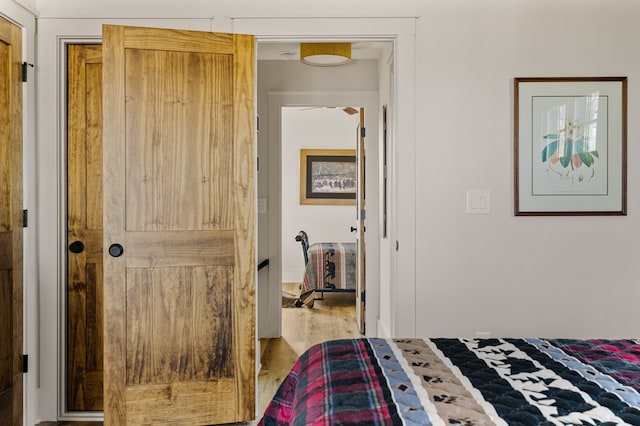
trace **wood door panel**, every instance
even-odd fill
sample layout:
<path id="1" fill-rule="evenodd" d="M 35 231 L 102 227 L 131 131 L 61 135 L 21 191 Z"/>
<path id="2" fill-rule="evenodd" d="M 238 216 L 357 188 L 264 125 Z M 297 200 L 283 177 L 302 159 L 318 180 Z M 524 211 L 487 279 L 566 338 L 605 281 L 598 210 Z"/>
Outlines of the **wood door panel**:
<path id="1" fill-rule="evenodd" d="M 85 195 L 86 205 L 91 207 L 86 209 L 86 228 L 88 232 L 96 230 L 96 237 L 99 237 L 99 243 L 94 251 L 101 251 L 102 245 L 103 220 L 102 209 L 103 198 L 102 187 L 102 127 L 103 123 L 102 112 L 102 77 L 101 46 L 97 45 L 85 46 L 85 63 L 86 75 L 85 94 L 86 109 L 85 124 L 86 140 L 90 142 L 85 145 L 86 155 Z"/>
<path id="2" fill-rule="evenodd" d="M 67 407 L 70 411 L 98 411 L 102 409 L 103 395 L 102 391 L 103 361 L 102 304 L 102 264 L 83 260 L 83 256 L 74 255 L 73 258 L 79 261 L 77 266 L 70 258 L 69 270 L 75 272 L 68 277 L 70 285 L 67 292 L 67 304 L 73 308 L 68 310 L 67 317 Z"/>
<path id="3" fill-rule="evenodd" d="M 192 36 L 195 32 L 175 29 L 162 29 L 142 27 L 125 27 L 124 33 L 123 46 L 126 49 L 135 49 L 154 50 L 158 48 L 158 41 L 162 39 L 162 50 L 180 52 L 209 53 L 214 52 L 218 54 L 234 55 L 235 51 L 234 48 L 235 38 L 233 34 L 217 33 L 199 32 L 196 39 Z"/>
<path id="4" fill-rule="evenodd" d="M 226 55 L 132 49 L 126 51 L 127 72 L 126 85 L 127 143 L 126 147 L 127 203 L 127 231 L 163 230 L 231 229 L 233 212 L 230 206 L 232 186 L 231 165 L 228 160 L 232 150 L 233 99 L 231 75 L 233 57 Z M 182 149 L 185 140 L 193 146 L 188 150 Z M 161 77 L 172 76 L 168 81 Z"/>
<path id="5" fill-rule="evenodd" d="M 10 203 L 12 195 L 11 167 L 7 167 L 11 164 L 12 147 L 11 142 L 7 136 L 6 138 L 4 133 L 7 129 L 10 116 L 9 116 L 11 97 L 9 96 L 10 84 L 11 45 L 7 44 L 4 40 L 0 40 L 0 78 L 0 124 L 2 132 L 0 144 L 0 164 L 4 165 L 0 169 L 0 200 L 7 203 L 4 205 L 0 205 L 0 231 L 10 231 L 12 228 L 12 224 Z M 0 22 L 7 22 L 2 19 Z"/>
<path id="6" fill-rule="evenodd" d="M 231 298 L 226 290 L 232 286 L 233 272 L 229 267 L 129 269 L 127 280 L 127 385 L 172 383 L 176 381 L 205 380 L 233 377 L 232 358 L 227 356 L 223 349 L 231 347 Z"/>
<path id="7" fill-rule="evenodd" d="M 8 136 L 11 104 L 11 98 L 10 94 L 11 84 L 11 45 L 4 40 L 0 40 L 0 130 L 2 130 L 0 144 L 0 177 L 0 198 L 3 202 L 0 206 L 0 232 L 6 232 L 6 239 L 2 241 L 4 250 L 10 255 L 12 234 L 11 231 L 13 227 L 11 203 L 12 199 L 12 169 L 11 165 L 13 148 L 12 143 Z M 8 257 L 9 265 L 12 265 L 12 257 Z M 0 23 L 5 21 L 0 19 Z"/>
<path id="8" fill-rule="evenodd" d="M 110 257 L 105 249 L 104 265 L 105 371 L 105 424 L 216 424 L 251 420 L 255 415 L 255 152 L 254 139 L 253 36 L 123 27 L 107 25 L 103 27 L 104 70 L 104 248 L 117 243 L 125 247 L 121 257 Z"/>
<path id="9" fill-rule="evenodd" d="M 13 376 L 12 372 L 13 348 L 13 344 L 0 344 L 0 415 L 2 419 L 7 419 L 11 420 L 13 416 L 12 410 L 13 400 Z M 13 325 L 12 310 L 12 298 L 13 288 L 11 276 L 7 270 L 0 270 L 0 342 L 12 342 L 13 338 L 12 333 Z"/>
<path id="10" fill-rule="evenodd" d="M 23 250 L 22 231 L 23 222 L 22 187 L 22 77 L 21 73 L 22 55 L 22 30 L 4 19 L 0 18 L 0 422 L 4 425 L 21 425 L 23 421 L 23 406 L 22 402 L 23 386 L 22 359 L 23 333 L 23 313 L 22 254 Z"/>
<path id="11" fill-rule="evenodd" d="M 103 335 L 102 331 L 103 311 L 103 272 L 102 157 L 102 70 L 100 45 L 68 45 L 68 91 L 67 95 L 68 113 L 67 148 L 67 245 L 80 240 L 84 245 L 84 250 L 80 253 L 67 252 L 67 295 L 66 340 L 67 366 L 66 401 L 68 411 L 100 411 L 103 407 Z"/>
<path id="12" fill-rule="evenodd" d="M 162 267 L 183 265 L 186 261 L 190 266 L 220 265 L 233 265 L 235 237 L 232 231 L 201 231 L 197 232 L 183 231 L 164 231 L 151 233 L 139 232 L 128 232 L 126 238 L 127 266 L 132 268 L 143 267 Z"/>
<path id="13" fill-rule="evenodd" d="M 0 415 L 4 419 L 9 419 L 11 422 L 12 414 L 12 409 L 13 397 L 12 392 L 8 391 L 0 393 Z"/>
<path id="14" fill-rule="evenodd" d="M 235 417 L 236 407 L 225 402 L 234 398 L 236 393 L 236 381 L 228 379 L 213 381 L 193 381 L 186 384 L 178 382 L 170 384 L 162 384 L 132 387 L 128 388 L 126 394 L 127 401 L 126 406 L 127 420 L 130 425 L 197 425 L 210 424 L 211 417 L 222 418 L 230 418 Z M 181 420 L 177 424 L 174 419 L 176 413 L 180 413 Z"/>
<path id="15" fill-rule="evenodd" d="M 86 294 L 87 306 L 91 307 L 87 311 L 86 345 L 87 349 L 86 365 L 88 370 L 85 377 L 93 383 L 91 385 L 102 388 L 103 351 L 104 349 L 102 328 L 103 318 L 103 308 L 102 279 L 103 273 L 102 262 L 88 262 L 86 266 L 87 285 Z M 96 392 L 96 398 L 102 399 L 102 392 Z M 93 381 L 97 381 L 94 385 Z"/>
<path id="16" fill-rule="evenodd" d="M 12 265 L 13 254 L 12 239 L 12 232 L 0 232 L 0 270 L 7 270 L 11 269 Z"/>
<path id="17" fill-rule="evenodd" d="M 11 276 L 8 270 L 0 270 L 0 342 L 9 342 L 13 339 L 12 332 L 12 300 L 13 288 Z M 2 344 L 0 347 L 0 378 L 0 395 L 12 389 L 12 376 L 11 367 L 13 352 L 13 345 L 8 345 Z"/>

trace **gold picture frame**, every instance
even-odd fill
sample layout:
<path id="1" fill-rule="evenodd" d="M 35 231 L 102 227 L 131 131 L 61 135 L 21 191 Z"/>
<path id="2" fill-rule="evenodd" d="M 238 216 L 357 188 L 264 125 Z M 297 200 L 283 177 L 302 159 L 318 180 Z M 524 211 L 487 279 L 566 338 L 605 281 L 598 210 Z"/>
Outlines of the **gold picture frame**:
<path id="1" fill-rule="evenodd" d="M 302 149 L 300 153 L 300 204 L 307 205 L 356 205 L 357 178 L 356 151 L 347 149 Z"/>

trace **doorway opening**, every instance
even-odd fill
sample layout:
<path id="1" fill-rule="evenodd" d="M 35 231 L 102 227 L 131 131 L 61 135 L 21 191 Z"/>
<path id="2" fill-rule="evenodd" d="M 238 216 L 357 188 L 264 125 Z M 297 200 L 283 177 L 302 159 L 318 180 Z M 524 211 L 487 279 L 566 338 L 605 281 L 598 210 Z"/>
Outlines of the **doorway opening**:
<path id="1" fill-rule="evenodd" d="M 283 293 L 300 295 L 304 287 L 312 289 L 344 291 L 350 293 L 339 297 L 329 296 L 327 300 L 352 301 L 344 307 L 350 306 L 355 310 L 356 284 L 356 237 L 355 230 L 357 183 L 356 151 L 358 140 L 356 133 L 359 125 L 358 109 L 351 106 L 301 106 L 282 108 L 282 137 L 281 144 L 282 166 L 282 271 Z M 325 293 L 312 292 L 304 303 L 298 303 L 298 307 L 316 307 L 314 300 L 324 300 Z M 305 234 L 309 250 L 299 241 L 298 234 L 302 230 Z"/>
<path id="2" fill-rule="evenodd" d="M 295 214 L 288 220 L 285 210 L 302 211 L 316 210 L 315 206 L 300 205 L 300 148 L 332 147 L 333 141 L 313 142 L 317 146 L 304 145 L 312 136 L 312 130 L 298 129 L 293 138 L 298 140 L 297 152 L 286 154 L 283 140 L 286 130 L 285 110 L 289 109 L 293 111 L 304 110 L 311 113 L 330 110 L 348 117 L 339 107 L 350 106 L 362 106 L 367 112 L 364 126 L 367 130 L 366 183 L 367 210 L 366 217 L 368 223 L 366 239 L 368 253 L 378 253 L 379 237 L 380 148 L 379 143 L 381 132 L 379 125 L 382 114 L 382 107 L 392 92 L 390 78 L 394 43 L 390 41 L 377 41 L 366 44 L 368 55 L 362 59 L 356 58 L 347 66 L 321 68 L 304 65 L 295 60 L 285 60 L 276 53 L 286 51 L 286 47 L 295 47 L 295 42 L 258 42 L 258 78 L 257 82 L 259 127 L 258 150 L 260 169 L 258 176 L 258 205 L 268 206 L 258 217 L 259 258 L 269 258 L 269 271 L 258 275 L 258 337 L 263 338 L 276 338 L 282 334 L 281 304 L 283 282 L 300 281 L 303 264 L 299 243 L 293 240 L 299 230 L 307 230 L 311 241 L 327 240 L 342 241 L 355 240 L 349 229 L 355 225 L 359 213 L 353 205 L 346 226 L 335 226 L 330 230 L 344 232 L 347 236 L 324 236 L 321 231 L 312 232 L 308 226 L 322 227 L 319 220 L 309 225 L 300 222 Z M 377 326 L 379 275 L 377 268 L 378 262 L 374 261 L 367 265 L 367 281 L 373 284 L 367 290 L 366 301 L 372 308 L 366 315 L 367 335 L 375 335 Z M 355 149 L 357 145 L 356 129 L 354 125 L 350 130 L 350 148 Z M 283 188 L 285 183 L 291 186 L 288 195 Z M 353 44 L 364 47 L 364 41 Z M 296 224 L 289 230 L 291 222 Z"/>
<path id="3" fill-rule="evenodd" d="M 294 239 L 300 230 L 304 230 L 308 235 L 310 244 L 317 242 L 336 242 L 355 243 L 355 234 L 349 229 L 354 226 L 356 185 L 343 189 L 338 182 L 327 181 L 327 191 L 319 190 L 318 194 L 329 196 L 333 193 L 341 195 L 352 196 L 347 199 L 317 198 L 301 201 L 301 193 L 307 189 L 305 185 L 312 185 L 301 176 L 302 163 L 301 153 L 308 152 L 318 153 L 313 158 L 323 159 L 314 163 L 317 167 L 337 165 L 347 167 L 356 181 L 355 155 L 357 142 L 355 134 L 358 123 L 358 116 L 344 113 L 341 107 L 283 107 L 282 112 L 282 215 L 282 282 L 301 282 L 305 270 L 300 243 Z M 330 163 L 331 158 L 337 150 L 344 150 L 353 155 L 353 162 Z M 326 153 L 326 158 L 319 155 Z"/>

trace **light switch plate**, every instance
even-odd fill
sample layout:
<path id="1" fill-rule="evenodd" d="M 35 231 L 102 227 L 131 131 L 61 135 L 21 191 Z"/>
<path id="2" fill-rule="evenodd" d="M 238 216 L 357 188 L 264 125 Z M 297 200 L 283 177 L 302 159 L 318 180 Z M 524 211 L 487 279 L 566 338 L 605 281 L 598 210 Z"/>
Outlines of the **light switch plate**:
<path id="1" fill-rule="evenodd" d="M 257 203 L 257 209 L 259 214 L 266 214 L 267 212 L 267 199 L 265 198 L 258 198 Z"/>
<path id="2" fill-rule="evenodd" d="M 467 190 L 467 194 L 466 211 L 467 214 L 490 214 L 490 190 Z"/>

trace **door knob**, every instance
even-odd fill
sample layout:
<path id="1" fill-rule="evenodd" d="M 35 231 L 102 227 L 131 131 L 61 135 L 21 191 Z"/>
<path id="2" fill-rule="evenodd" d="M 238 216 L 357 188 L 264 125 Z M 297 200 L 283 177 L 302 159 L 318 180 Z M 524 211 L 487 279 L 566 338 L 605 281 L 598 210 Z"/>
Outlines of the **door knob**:
<path id="1" fill-rule="evenodd" d="M 119 257 L 123 254 L 124 250 L 123 246 L 121 244 L 115 243 L 111 245 L 110 245 L 108 250 L 109 254 L 113 257 Z"/>
<path id="2" fill-rule="evenodd" d="M 350 228 L 350 232 L 356 232 L 357 230 L 357 228 L 352 226 Z"/>
<path id="3" fill-rule="evenodd" d="M 83 252 L 85 247 L 84 248 L 84 244 L 80 241 L 75 241 L 69 245 L 69 251 L 72 253 L 78 254 Z"/>

